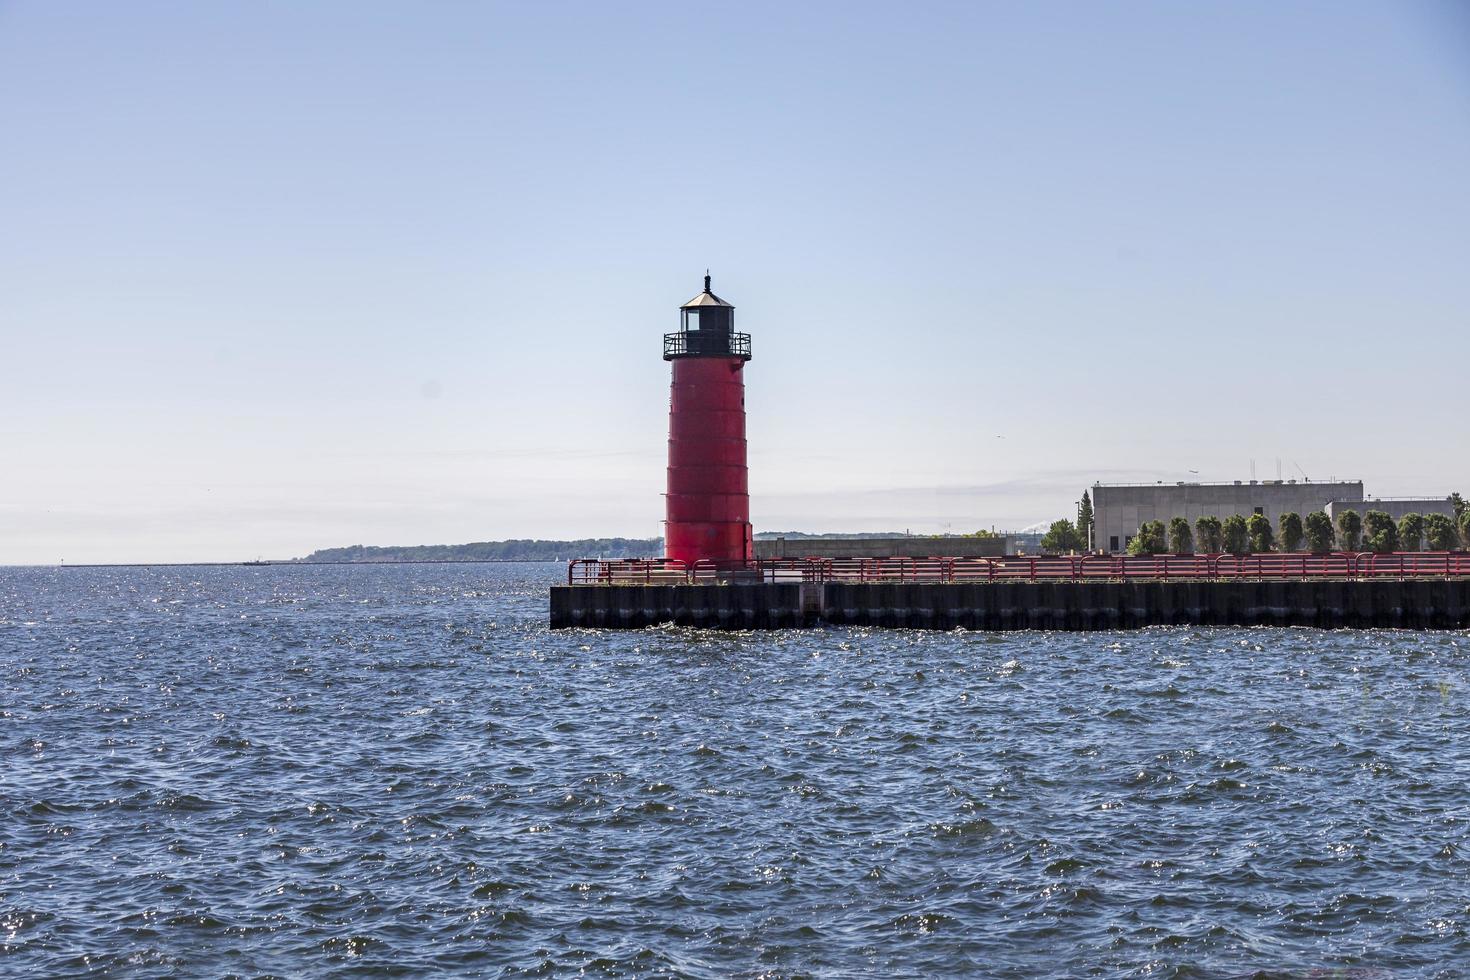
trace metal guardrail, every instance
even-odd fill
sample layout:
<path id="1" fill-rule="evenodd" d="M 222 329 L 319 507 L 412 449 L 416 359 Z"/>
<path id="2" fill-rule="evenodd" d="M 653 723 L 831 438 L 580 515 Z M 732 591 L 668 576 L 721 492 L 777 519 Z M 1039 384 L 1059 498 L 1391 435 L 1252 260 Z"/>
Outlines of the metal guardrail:
<path id="1" fill-rule="evenodd" d="M 705 356 L 727 356 L 751 359 L 751 335 L 746 333 L 728 333 L 718 330 L 681 331 L 664 334 L 664 359 Z"/>
<path id="2" fill-rule="evenodd" d="M 1386 554 L 1339 552 L 1323 554 L 1300 553 L 1128 556 L 1098 555 L 1043 557 L 1010 556 L 1002 558 L 784 558 L 725 564 L 703 559 L 692 564 L 669 559 L 577 560 L 568 563 L 568 585 L 720 584 L 734 582 L 833 582 L 856 583 L 915 582 L 944 584 L 1010 582 L 1340 579 L 1435 577 L 1439 578 L 1470 577 L 1470 552 L 1399 552 Z"/>

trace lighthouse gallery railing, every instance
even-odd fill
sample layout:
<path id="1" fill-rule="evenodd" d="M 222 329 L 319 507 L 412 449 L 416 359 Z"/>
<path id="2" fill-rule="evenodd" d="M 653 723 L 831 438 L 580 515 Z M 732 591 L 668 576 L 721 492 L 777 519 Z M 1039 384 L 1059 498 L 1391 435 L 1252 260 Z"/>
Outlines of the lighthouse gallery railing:
<path id="1" fill-rule="evenodd" d="M 682 330 L 664 335 L 664 359 L 691 356 L 726 356 L 751 358 L 751 336 L 747 333 L 728 333 L 718 330 Z"/>

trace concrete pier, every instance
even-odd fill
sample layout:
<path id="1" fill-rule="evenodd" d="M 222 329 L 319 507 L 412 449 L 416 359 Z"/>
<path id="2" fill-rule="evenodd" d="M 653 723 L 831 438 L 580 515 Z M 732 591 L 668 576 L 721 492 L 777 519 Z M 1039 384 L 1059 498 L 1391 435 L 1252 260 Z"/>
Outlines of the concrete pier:
<path id="1" fill-rule="evenodd" d="M 922 583 L 799 583 L 697 585 L 559 586 L 551 588 L 550 627 L 638 628 L 666 623 L 725 629 L 769 629 L 826 624 L 905 628 L 1000 630 L 1096 630 L 1171 625 L 1445 628 L 1470 628 L 1470 579 L 1421 579 L 1225 581 L 1156 581 L 940 584 Z"/>

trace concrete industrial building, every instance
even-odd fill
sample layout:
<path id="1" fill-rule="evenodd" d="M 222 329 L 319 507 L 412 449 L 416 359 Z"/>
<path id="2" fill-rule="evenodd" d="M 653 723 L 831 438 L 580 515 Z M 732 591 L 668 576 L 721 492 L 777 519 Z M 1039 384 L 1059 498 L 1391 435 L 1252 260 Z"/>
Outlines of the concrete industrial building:
<path id="1" fill-rule="evenodd" d="M 1291 511 L 1302 515 L 1322 509 L 1335 519 L 1343 510 L 1352 509 L 1361 514 L 1378 509 L 1397 519 L 1408 513 L 1454 515 L 1449 497 L 1365 498 L 1362 481 L 1320 482 L 1279 480 L 1224 483 L 1193 483 L 1112 485 L 1098 484 L 1091 488 L 1094 511 L 1093 550 L 1109 553 L 1123 552 L 1144 522 L 1155 520 L 1168 524 L 1173 517 L 1183 517 L 1192 523 L 1201 516 L 1264 515 L 1276 529 L 1280 515 Z"/>

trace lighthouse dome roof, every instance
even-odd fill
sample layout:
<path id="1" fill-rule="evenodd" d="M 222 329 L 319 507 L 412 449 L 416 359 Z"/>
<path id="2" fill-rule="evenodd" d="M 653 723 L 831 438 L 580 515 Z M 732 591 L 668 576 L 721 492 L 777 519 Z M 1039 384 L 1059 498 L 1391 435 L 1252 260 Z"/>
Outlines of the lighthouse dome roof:
<path id="1" fill-rule="evenodd" d="M 703 292 L 681 306 L 681 309 L 704 307 L 734 307 L 713 293 Z"/>
<path id="2" fill-rule="evenodd" d="M 706 274 L 704 290 L 679 308 L 686 309 L 706 307 L 721 307 L 733 309 L 733 306 L 711 292 L 711 277 Z"/>

